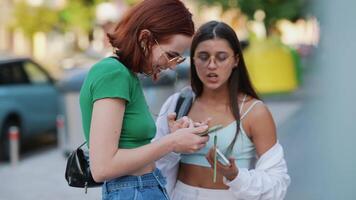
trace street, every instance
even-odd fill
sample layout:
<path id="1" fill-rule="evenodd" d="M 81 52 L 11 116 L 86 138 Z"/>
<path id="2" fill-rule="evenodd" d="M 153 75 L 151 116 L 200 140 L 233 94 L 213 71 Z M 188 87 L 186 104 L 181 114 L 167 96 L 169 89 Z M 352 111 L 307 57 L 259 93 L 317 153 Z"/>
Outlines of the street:
<path id="1" fill-rule="evenodd" d="M 21 160 L 18 166 L 14 167 L 7 163 L 0 163 L 0 200 L 60 200 L 64 199 L 69 200 L 92 199 L 100 199 L 101 195 L 101 188 L 89 188 L 87 194 L 84 193 L 84 189 L 69 187 L 64 179 L 64 175 L 66 160 L 61 150 L 54 145 L 49 145 L 49 146 L 41 149 L 36 152 L 33 152 L 31 156 L 27 156 Z M 266 102 L 272 113 L 278 127 L 279 127 L 284 123 L 298 111 L 302 104 L 300 100 L 291 99 L 283 100 L 277 100 L 279 99 Z"/>

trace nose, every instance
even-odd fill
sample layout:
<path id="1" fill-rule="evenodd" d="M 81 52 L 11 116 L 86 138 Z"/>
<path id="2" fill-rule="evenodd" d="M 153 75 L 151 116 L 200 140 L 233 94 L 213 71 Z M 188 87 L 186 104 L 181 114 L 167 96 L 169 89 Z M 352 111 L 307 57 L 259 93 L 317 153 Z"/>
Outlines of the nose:
<path id="1" fill-rule="evenodd" d="M 210 58 L 208 62 L 207 68 L 211 70 L 218 68 L 217 67 L 216 63 L 214 58 Z"/>

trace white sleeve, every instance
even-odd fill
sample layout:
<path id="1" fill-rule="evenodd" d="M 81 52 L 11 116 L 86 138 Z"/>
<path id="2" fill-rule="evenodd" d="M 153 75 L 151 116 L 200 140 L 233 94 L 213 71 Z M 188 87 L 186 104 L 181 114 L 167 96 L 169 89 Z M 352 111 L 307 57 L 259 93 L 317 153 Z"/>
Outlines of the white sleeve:
<path id="1" fill-rule="evenodd" d="M 157 160 L 155 164 L 156 164 L 157 168 L 161 170 L 162 174 L 166 177 L 167 183 L 166 188 L 169 195 L 171 196 L 174 187 L 177 179 L 178 168 L 179 166 L 180 154 L 173 152 L 171 152 L 162 157 L 161 159 Z M 156 123 L 157 131 L 155 136 L 152 141 L 154 141 L 159 139 L 169 134 L 169 129 L 168 124 L 167 115 L 175 111 L 176 104 L 179 97 L 179 93 L 176 93 L 168 98 L 161 108 L 159 115 L 156 121 Z"/>
<path id="2" fill-rule="evenodd" d="M 224 180 L 225 184 L 229 186 L 229 190 L 235 195 L 237 200 L 283 200 L 286 194 L 287 189 L 290 183 L 290 178 L 287 172 L 287 167 L 286 162 L 284 159 L 284 155 L 282 146 L 278 142 L 261 156 L 257 161 L 255 169 L 249 170 L 245 168 L 240 168 L 238 175 L 235 179 L 230 182 L 225 177 Z"/>

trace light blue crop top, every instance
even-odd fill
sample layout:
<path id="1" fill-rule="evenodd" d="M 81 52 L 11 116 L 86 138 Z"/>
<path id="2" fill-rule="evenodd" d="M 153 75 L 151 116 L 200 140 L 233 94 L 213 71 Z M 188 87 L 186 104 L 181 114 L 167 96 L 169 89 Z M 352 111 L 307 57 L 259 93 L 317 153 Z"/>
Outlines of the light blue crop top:
<path id="1" fill-rule="evenodd" d="M 225 154 L 229 145 L 232 141 L 235 135 L 236 131 L 236 120 L 227 126 L 215 132 L 210 134 L 210 138 L 205 147 L 194 153 L 190 154 L 181 154 L 181 158 L 180 162 L 188 164 L 191 164 L 206 167 L 211 167 L 205 157 L 208 152 L 213 146 L 214 135 L 217 135 L 217 147 Z M 246 134 L 241 122 L 240 129 L 231 154 L 225 157 L 234 157 L 236 164 L 239 168 L 246 168 L 250 169 L 253 168 L 257 160 L 255 146 Z M 252 109 L 252 107 L 262 101 L 255 101 L 244 114 L 241 119 Z M 244 106 L 242 104 L 241 108 Z"/>

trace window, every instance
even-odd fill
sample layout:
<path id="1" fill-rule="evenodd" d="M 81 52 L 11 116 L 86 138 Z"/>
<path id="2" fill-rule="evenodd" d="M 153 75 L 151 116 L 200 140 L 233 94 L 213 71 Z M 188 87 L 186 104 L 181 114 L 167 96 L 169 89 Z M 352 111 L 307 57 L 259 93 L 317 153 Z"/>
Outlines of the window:
<path id="1" fill-rule="evenodd" d="M 48 77 L 40 68 L 40 67 L 33 63 L 26 61 L 28 62 L 24 62 L 24 69 L 26 72 L 31 83 L 38 84 L 48 83 L 49 82 L 49 78 Z"/>
<path id="2" fill-rule="evenodd" d="M 13 62 L 15 63 L 8 63 L 0 65 L 0 85 L 8 85 L 21 84 L 25 84 L 29 82 L 26 75 L 25 74 L 21 67 L 20 63 Z"/>

